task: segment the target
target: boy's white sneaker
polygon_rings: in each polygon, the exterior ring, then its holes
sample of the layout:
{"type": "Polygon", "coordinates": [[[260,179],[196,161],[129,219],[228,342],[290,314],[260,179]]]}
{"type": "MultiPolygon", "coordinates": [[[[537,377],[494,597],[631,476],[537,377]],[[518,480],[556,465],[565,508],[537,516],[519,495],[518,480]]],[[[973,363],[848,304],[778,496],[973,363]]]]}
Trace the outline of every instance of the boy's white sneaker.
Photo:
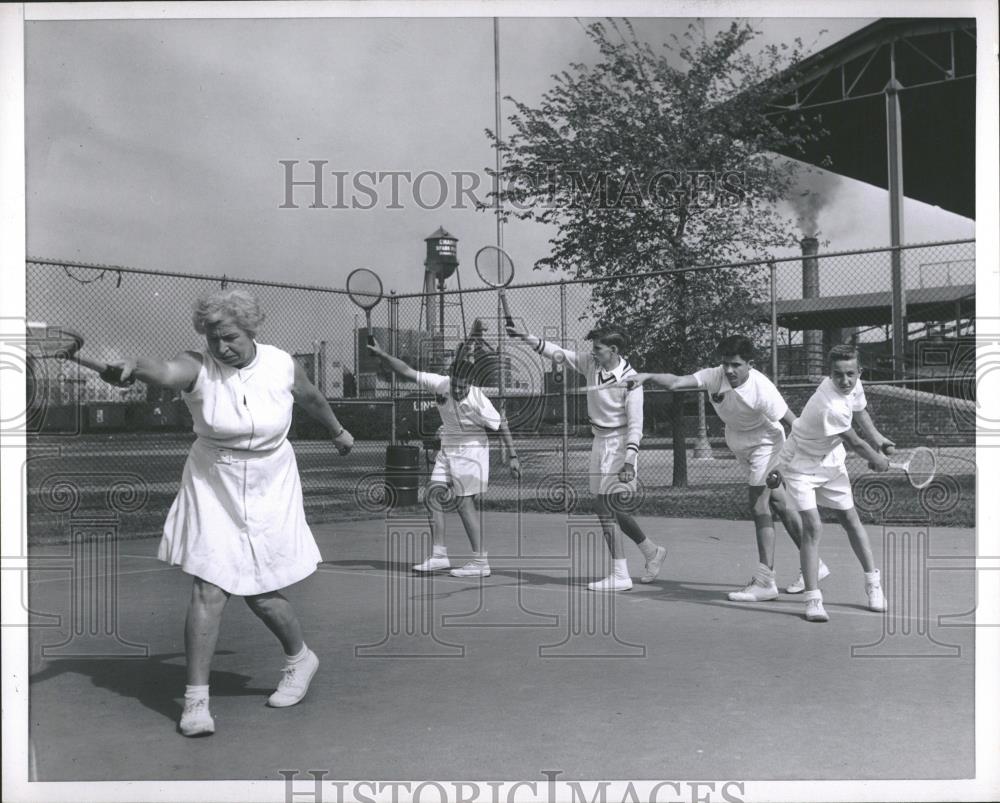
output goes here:
{"type": "Polygon", "coordinates": [[[413,566],[413,570],[419,572],[427,572],[450,569],[450,562],[447,556],[435,556],[433,555],[421,563],[413,566]]]}
{"type": "Polygon", "coordinates": [[[667,554],[667,549],[659,545],[653,557],[646,561],[644,573],[640,577],[640,582],[645,583],[650,583],[657,577],[660,571],[667,554]]]}
{"type": "Polygon", "coordinates": [[[208,697],[191,700],[185,700],[184,708],[179,723],[180,732],[185,736],[190,737],[209,735],[214,733],[214,720],[210,713],[208,697]]]}
{"type": "Polygon", "coordinates": [[[778,589],[773,579],[768,583],[755,576],[743,589],[728,593],[728,599],[732,601],[737,601],[754,602],[772,600],[777,598],[779,594],[778,589]]]}
{"type": "Polygon", "coordinates": [[[822,599],[810,599],[806,601],[805,612],[805,617],[808,621],[819,622],[825,622],[829,621],[829,617],[823,606],[822,599]]]}
{"type": "Polygon", "coordinates": [[[488,563],[470,561],[463,566],[451,569],[450,575],[457,577],[488,577],[492,574],[488,563]]]}
{"type": "Polygon", "coordinates": [[[613,574],[601,580],[592,582],[588,584],[588,589],[593,591],[608,592],[622,591],[631,589],[633,585],[630,577],[621,578],[613,574]]]}
{"type": "Polygon", "coordinates": [[[880,584],[866,584],[866,592],[868,599],[868,609],[877,612],[885,612],[887,607],[883,592],[880,584]]]}
{"type": "MultiPolygon", "coordinates": [[[[786,592],[792,594],[802,593],[805,589],[805,585],[803,576],[800,572],[796,581],[786,588],[786,592]]],[[[829,568],[821,560],[818,569],[818,580],[821,581],[829,576],[830,572],[829,568]]]]}
{"type": "Polygon", "coordinates": [[[268,705],[272,707],[289,707],[299,702],[305,697],[312,679],[319,667],[318,657],[310,650],[305,658],[293,664],[286,665],[282,671],[283,676],[276,690],[268,699],[268,705]]]}

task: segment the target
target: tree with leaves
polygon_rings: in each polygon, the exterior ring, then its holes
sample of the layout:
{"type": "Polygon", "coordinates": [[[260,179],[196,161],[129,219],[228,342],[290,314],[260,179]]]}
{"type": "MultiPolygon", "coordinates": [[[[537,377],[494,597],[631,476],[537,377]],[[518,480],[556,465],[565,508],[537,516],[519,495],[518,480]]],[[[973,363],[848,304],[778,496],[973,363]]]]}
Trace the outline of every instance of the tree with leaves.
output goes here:
{"type": "MultiPolygon", "coordinates": [[[[800,60],[801,43],[756,48],[757,32],[749,24],[736,22],[710,39],[697,24],[657,50],[640,41],[629,21],[591,23],[585,30],[600,52],[596,65],[574,64],[553,78],[555,82],[535,109],[508,96],[514,107],[507,139],[486,131],[502,157],[500,200],[506,216],[556,225],[551,253],[534,266],[601,280],[592,285],[591,313],[599,325],[639,334],[629,351],[635,363],[683,375],[711,363],[715,344],[724,335],[739,331],[760,339],[759,305],[766,297],[767,272],[762,268],[696,269],[702,266],[763,259],[776,248],[792,246],[797,239],[793,224],[777,211],[777,202],[788,196],[795,180],[796,164],[775,154],[795,152],[817,134],[803,120],[774,114],[768,102],[789,92],[795,81],[794,64],[800,60]]],[[[674,447],[674,485],[687,485],[683,406],[677,398],[670,404],[674,447]]]]}

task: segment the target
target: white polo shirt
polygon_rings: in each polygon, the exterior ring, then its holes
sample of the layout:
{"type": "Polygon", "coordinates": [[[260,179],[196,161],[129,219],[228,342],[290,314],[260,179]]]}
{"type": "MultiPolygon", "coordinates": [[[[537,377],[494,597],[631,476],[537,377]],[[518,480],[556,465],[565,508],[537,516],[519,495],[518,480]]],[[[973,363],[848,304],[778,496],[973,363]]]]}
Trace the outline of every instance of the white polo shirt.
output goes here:
{"type": "Polygon", "coordinates": [[[758,370],[751,368],[748,377],[744,383],[734,389],[725,376],[722,365],[696,371],[693,376],[700,387],[705,389],[718,416],[725,423],[727,444],[734,449],[744,449],[759,445],[781,443],[784,439],[784,431],[779,420],[788,412],[788,406],[774,384],[758,370]]]}
{"type": "Polygon", "coordinates": [[[481,388],[470,384],[468,394],[460,401],[456,401],[451,394],[451,382],[449,376],[417,371],[416,382],[420,388],[434,394],[442,421],[442,425],[440,429],[442,446],[458,446],[465,445],[488,446],[489,442],[485,429],[499,430],[501,421],[500,415],[481,388]]]}
{"type": "Polygon", "coordinates": [[[795,438],[796,455],[811,458],[824,466],[833,466],[844,463],[846,452],[840,435],[852,428],[853,412],[864,410],[867,403],[861,380],[857,382],[851,392],[845,395],[838,391],[832,380],[828,376],[821,383],[804,407],[801,416],[794,422],[792,431],[795,438]]]}

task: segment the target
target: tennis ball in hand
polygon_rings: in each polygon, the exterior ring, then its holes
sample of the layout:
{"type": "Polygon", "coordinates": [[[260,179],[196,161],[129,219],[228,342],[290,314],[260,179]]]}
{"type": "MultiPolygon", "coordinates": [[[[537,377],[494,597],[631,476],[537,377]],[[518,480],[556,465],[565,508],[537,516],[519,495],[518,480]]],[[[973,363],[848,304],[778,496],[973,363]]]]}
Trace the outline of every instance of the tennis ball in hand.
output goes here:
{"type": "Polygon", "coordinates": [[[772,470],[767,476],[765,481],[768,488],[772,489],[776,489],[782,484],[783,478],[779,470],[772,470]]]}

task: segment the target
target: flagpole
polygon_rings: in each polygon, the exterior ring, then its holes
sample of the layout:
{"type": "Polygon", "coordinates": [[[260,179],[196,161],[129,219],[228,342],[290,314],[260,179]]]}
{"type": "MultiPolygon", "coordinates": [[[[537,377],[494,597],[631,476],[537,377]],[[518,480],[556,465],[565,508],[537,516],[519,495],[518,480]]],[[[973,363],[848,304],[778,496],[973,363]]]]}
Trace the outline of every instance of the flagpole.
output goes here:
{"type": "MultiPolygon", "coordinates": [[[[494,188],[496,223],[496,246],[503,249],[503,223],[500,190],[501,156],[500,148],[501,122],[499,19],[494,16],[493,23],[494,66],[494,103],[495,119],[494,123],[496,140],[495,149],[495,167],[494,188]]],[[[497,373],[500,397],[500,414],[505,415],[506,406],[504,374],[503,328],[501,304],[498,296],[496,319],[497,341],[497,373]]],[[[501,459],[506,462],[506,445],[501,441],[501,459]]]]}

